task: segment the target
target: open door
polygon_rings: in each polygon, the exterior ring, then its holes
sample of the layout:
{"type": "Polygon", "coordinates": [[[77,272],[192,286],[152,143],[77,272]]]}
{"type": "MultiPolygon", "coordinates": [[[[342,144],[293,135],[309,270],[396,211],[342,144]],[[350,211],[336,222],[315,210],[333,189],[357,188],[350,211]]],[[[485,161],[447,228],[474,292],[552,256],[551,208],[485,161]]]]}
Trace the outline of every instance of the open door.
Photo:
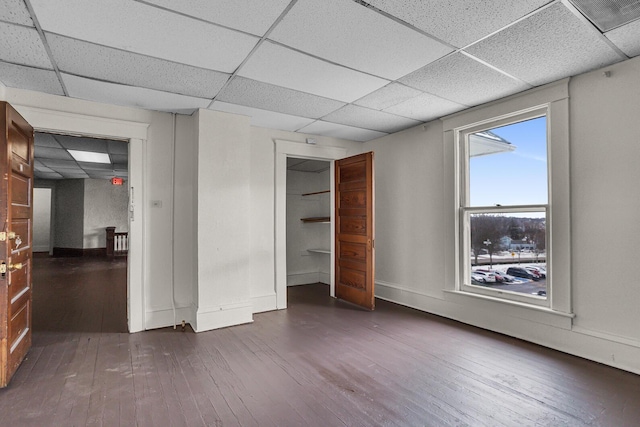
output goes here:
{"type": "Polygon", "coordinates": [[[3,130],[0,142],[0,227],[0,387],[6,386],[24,358],[31,346],[32,298],[31,260],[32,256],[32,206],[34,139],[33,129],[7,102],[0,102],[0,126],[3,130]]]}
{"type": "Polygon", "coordinates": [[[335,289],[336,297],[371,310],[375,308],[374,289],[374,236],[374,196],[373,153],[370,152],[340,160],[335,161],[335,246],[335,289]]]}

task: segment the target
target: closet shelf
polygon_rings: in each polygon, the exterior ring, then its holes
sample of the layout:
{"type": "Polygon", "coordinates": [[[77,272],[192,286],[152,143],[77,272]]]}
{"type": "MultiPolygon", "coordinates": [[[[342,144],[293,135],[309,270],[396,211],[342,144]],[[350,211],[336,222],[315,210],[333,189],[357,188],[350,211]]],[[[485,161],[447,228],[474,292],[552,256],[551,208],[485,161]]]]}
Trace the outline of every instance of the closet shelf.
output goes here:
{"type": "Polygon", "coordinates": [[[330,223],[330,217],[310,217],[308,218],[301,218],[301,222],[302,221],[305,223],[330,223]]]}
{"type": "Polygon", "coordinates": [[[308,193],[304,193],[300,195],[304,196],[307,196],[321,194],[328,193],[331,191],[329,190],[323,190],[325,191],[314,192],[308,193]]]}
{"type": "Polygon", "coordinates": [[[331,254],[331,251],[328,249],[307,249],[308,252],[318,253],[327,254],[331,254]]]}

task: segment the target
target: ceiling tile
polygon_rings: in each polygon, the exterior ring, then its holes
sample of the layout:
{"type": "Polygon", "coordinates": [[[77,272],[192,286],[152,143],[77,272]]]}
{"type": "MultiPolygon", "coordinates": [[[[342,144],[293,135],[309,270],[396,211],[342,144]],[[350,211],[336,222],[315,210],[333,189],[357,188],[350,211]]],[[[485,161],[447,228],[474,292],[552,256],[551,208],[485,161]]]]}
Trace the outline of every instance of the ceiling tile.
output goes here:
{"type": "Polygon", "coordinates": [[[319,135],[356,141],[364,142],[387,135],[387,133],[379,132],[371,130],[322,121],[319,120],[299,130],[299,132],[315,135],[319,135]]]}
{"type": "Polygon", "coordinates": [[[29,28],[0,22],[0,40],[2,40],[2,49],[0,49],[0,60],[11,63],[49,69],[53,69],[52,65],[45,48],[39,35],[35,28],[29,28]]]}
{"type": "Polygon", "coordinates": [[[615,29],[606,33],[606,37],[628,56],[633,57],[640,55],[640,18],[628,24],[615,29]]]}
{"type": "Polygon", "coordinates": [[[38,171],[34,172],[34,177],[41,179],[62,179],[63,177],[59,173],[55,172],[39,172],[38,171]]]}
{"type": "Polygon", "coordinates": [[[39,164],[36,161],[36,164],[34,166],[34,171],[41,172],[51,173],[55,171],[43,165],[39,164]]]}
{"type": "Polygon", "coordinates": [[[61,169],[57,172],[65,178],[72,179],[84,179],[89,178],[88,174],[84,171],[83,170],[78,168],[78,169],[73,170],[69,170],[61,169]]]}
{"type": "Polygon", "coordinates": [[[332,122],[367,129],[375,130],[380,132],[391,133],[399,131],[420,124],[420,122],[412,119],[391,114],[354,105],[348,105],[324,117],[324,121],[332,122]]]}
{"type": "Polygon", "coordinates": [[[420,95],[396,105],[389,107],[383,111],[425,122],[468,108],[466,106],[455,103],[427,93],[424,93],[420,95]]]}
{"type": "Polygon", "coordinates": [[[113,170],[117,172],[124,172],[128,171],[128,164],[124,163],[119,163],[121,164],[113,164],[113,170]]]}
{"type": "Polygon", "coordinates": [[[79,167],[88,172],[89,171],[107,171],[112,172],[114,168],[112,164],[96,163],[82,162],[78,162],[79,167]]]}
{"type": "Polygon", "coordinates": [[[112,155],[117,154],[121,155],[125,155],[125,159],[127,157],[129,150],[129,146],[128,142],[122,141],[117,141],[109,140],[108,143],[108,152],[112,155]]]}
{"type": "Polygon", "coordinates": [[[292,89],[346,102],[351,102],[389,83],[387,80],[382,79],[335,65],[269,42],[264,42],[241,69],[238,74],[244,77],[292,89]]]}
{"type": "Polygon", "coordinates": [[[534,85],[540,85],[568,76],[575,75],[619,61],[623,59],[601,38],[595,30],[578,18],[561,3],[558,3],[470,47],[466,51],[510,74],[534,85]]]}
{"type": "Polygon", "coordinates": [[[56,74],[54,71],[44,70],[0,62],[0,80],[5,86],[14,88],[30,90],[57,95],[64,95],[64,92],[56,74]]]}
{"type": "Polygon", "coordinates": [[[218,96],[215,100],[236,104],[298,116],[313,118],[319,118],[342,107],[346,103],[278,86],[236,76],[230,83],[218,96]]]}
{"type": "Polygon", "coordinates": [[[551,0],[523,0],[515,1],[495,0],[473,1],[447,0],[432,1],[414,0],[367,0],[369,4],[402,20],[436,37],[457,47],[463,47],[474,41],[486,36],[537,9],[551,0]]]}
{"type": "Polygon", "coordinates": [[[228,74],[159,59],[115,49],[47,33],[46,36],[54,58],[60,70],[72,74],[107,81],[203,98],[213,98],[229,78],[228,74]]]}
{"type": "Polygon", "coordinates": [[[73,159],[69,153],[65,149],[57,148],[52,148],[41,146],[35,145],[34,156],[42,160],[47,159],[68,160],[73,161],[73,159]]]}
{"type": "Polygon", "coordinates": [[[220,111],[247,116],[251,118],[251,125],[261,127],[291,131],[294,131],[313,122],[313,119],[306,118],[265,110],[217,101],[210,107],[213,110],[220,111]]]}
{"type": "Polygon", "coordinates": [[[312,160],[291,158],[287,158],[287,169],[296,171],[305,172],[312,172],[317,173],[325,171],[330,169],[330,162],[326,161],[318,160],[312,160]]]}
{"type": "Polygon", "coordinates": [[[199,108],[206,108],[210,102],[210,100],[169,93],[148,89],[114,84],[87,79],[62,73],[63,79],[71,97],[113,104],[160,111],[169,111],[189,114],[199,108]]]}
{"type": "Polygon", "coordinates": [[[14,88],[30,90],[57,95],[64,95],[64,92],[56,73],[52,71],[16,65],[0,62],[0,80],[5,86],[14,88]]]}
{"type": "Polygon", "coordinates": [[[79,137],[64,135],[55,135],[54,138],[59,142],[61,146],[67,149],[82,151],[88,151],[102,153],[107,153],[107,140],[79,137]]]}
{"type": "Polygon", "coordinates": [[[289,4],[291,0],[194,0],[186,1],[164,0],[146,0],[151,3],[194,17],[261,36],[265,33],[289,4]]]}
{"type": "Polygon", "coordinates": [[[451,52],[451,48],[353,1],[335,0],[299,0],[269,36],[270,39],[348,67],[393,80],[401,77],[451,52]]]}
{"type": "Polygon", "coordinates": [[[113,163],[127,163],[128,161],[128,155],[118,154],[110,154],[110,158],[113,163]]]}
{"type": "Polygon", "coordinates": [[[500,98],[529,88],[529,86],[522,83],[488,67],[460,53],[456,53],[430,64],[399,80],[402,83],[460,104],[472,106],[500,98]]]}
{"type": "Polygon", "coordinates": [[[420,91],[394,82],[365,96],[353,103],[358,105],[378,110],[382,110],[389,107],[400,103],[424,93],[420,91]]]}
{"type": "Polygon", "coordinates": [[[112,0],[108,2],[97,0],[30,0],[43,30],[99,44],[200,67],[225,72],[233,72],[258,42],[256,37],[220,27],[188,17],[173,13],[135,1],[125,0],[112,0]]]}
{"type": "Polygon", "coordinates": [[[19,24],[27,26],[34,26],[28,10],[23,0],[2,0],[0,10],[0,20],[19,24]]]}
{"type": "Polygon", "coordinates": [[[62,149],[62,147],[54,137],[53,135],[39,132],[35,132],[34,137],[34,142],[35,146],[37,146],[62,149]]]}
{"type": "Polygon", "coordinates": [[[77,163],[73,160],[63,160],[51,159],[39,158],[40,162],[47,167],[51,168],[58,171],[64,169],[79,169],[77,163]]]}

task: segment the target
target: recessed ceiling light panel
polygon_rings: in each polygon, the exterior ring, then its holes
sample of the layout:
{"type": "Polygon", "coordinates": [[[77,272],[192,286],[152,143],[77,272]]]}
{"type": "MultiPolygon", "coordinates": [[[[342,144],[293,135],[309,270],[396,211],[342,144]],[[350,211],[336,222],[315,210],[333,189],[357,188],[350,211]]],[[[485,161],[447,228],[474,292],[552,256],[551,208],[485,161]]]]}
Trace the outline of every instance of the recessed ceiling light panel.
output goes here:
{"type": "Polygon", "coordinates": [[[104,153],[93,152],[73,150],[67,150],[76,161],[80,162],[97,163],[110,164],[111,162],[108,154],[104,153]]]}
{"type": "Polygon", "coordinates": [[[640,0],[570,0],[573,5],[603,32],[608,31],[640,18],[640,0]]]}

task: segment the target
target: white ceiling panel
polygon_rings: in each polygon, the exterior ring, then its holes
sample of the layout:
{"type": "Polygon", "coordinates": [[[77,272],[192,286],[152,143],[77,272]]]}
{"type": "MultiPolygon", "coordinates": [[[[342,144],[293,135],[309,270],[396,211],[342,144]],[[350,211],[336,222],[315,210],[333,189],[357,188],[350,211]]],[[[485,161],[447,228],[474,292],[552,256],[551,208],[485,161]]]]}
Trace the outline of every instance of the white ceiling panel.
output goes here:
{"type": "Polygon", "coordinates": [[[266,127],[276,129],[291,131],[295,131],[313,122],[315,120],[307,118],[291,115],[255,108],[217,101],[216,100],[210,108],[213,110],[220,111],[247,116],[251,118],[251,125],[261,127],[266,127]]]}
{"type": "Polygon", "coordinates": [[[210,102],[210,100],[142,88],[121,85],[97,81],[66,74],[61,74],[70,96],[77,98],[118,105],[161,111],[167,111],[189,113],[199,108],[206,108],[210,102]]]}
{"type": "Polygon", "coordinates": [[[451,48],[415,31],[353,1],[335,0],[299,0],[269,36],[269,38],[295,48],[346,66],[375,75],[393,80],[403,76],[451,52],[451,48]]]}
{"type": "Polygon", "coordinates": [[[115,141],[109,140],[108,143],[108,152],[112,155],[123,155],[127,156],[128,154],[129,145],[127,142],[121,141],[115,141]]]}
{"type": "Polygon", "coordinates": [[[63,179],[62,175],[61,175],[56,172],[41,172],[37,171],[35,172],[34,173],[35,177],[41,179],[63,179]]]}
{"type": "Polygon", "coordinates": [[[35,132],[34,139],[34,144],[37,146],[62,149],[62,147],[54,137],[53,135],[39,132],[35,132]]]}
{"type": "Polygon", "coordinates": [[[264,42],[241,69],[238,74],[244,77],[292,89],[346,102],[352,102],[373,91],[386,85],[389,81],[335,65],[269,42],[264,42]]]}
{"type": "Polygon", "coordinates": [[[386,112],[422,121],[428,121],[462,110],[468,107],[453,102],[427,93],[424,93],[420,95],[403,102],[390,107],[384,110],[386,112]]]}
{"type": "Polygon", "coordinates": [[[625,53],[630,57],[634,57],[640,55],[640,18],[628,24],[615,29],[606,33],[606,37],[625,53]]]}
{"type": "Polygon", "coordinates": [[[330,169],[330,165],[331,163],[327,161],[317,160],[302,159],[287,157],[287,170],[290,170],[302,172],[308,172],[319,173],[330,169]]]}
{"type": "Polygon", "coordinates": [[[68,170],[63,169],[59,170],[59,172],[64,178],[71,179],[84,179],[89,178],[89,176],[86,172],[81,169],[73,170],[68,170]]]}
{"type": "Polygon", "coordinates": [[[53,148],[35,145],[34,156],[40,159],[45,159],[66,160],[73,161],[73,157],[64,149],[58,148],[53,148]]]}
{"type": "Polygon", "coordinates": [[[89,171],[111,171],[114,169],[112,164],[96,163],[82,162],[78,162],[78,165],[84,170],[88,172],[89,171]]]}
{"type": "Polygon", "coordinates": [[[319,118],[344,106],[344,102],[334,100],[290,89],[236,76],[216,99],[220,101],[288,114],[312,118],[319,118]]]}
{"type": "Polygon", "coordinates": [[[24,65],[49,69],[53,69],[52,65],[39,35],[35,28],[28,28],[16,25],[0,22],[0,40],[2,40],[2,49],[0,49],[0,60],[16,64],[24,65]]]}
{"type": "Polygon", "coordinates": [[[591,26],[579,19],[562,4],[558,3],[466,49],[471,54],[505,71],[510,74],[534,85],[541,85],[567,76],[579,74],[623,59],[607,44],[591,26]]]}
{"type": "Polygon", "coordinates": [[[33,23],[27,8],[23,0],[0,0],[0,20],[28,26],[33,26],[33,23]]]}
{"type": "Polygon", "coordinates": [[[319,135],[352,140],[362,142],[367,141],[387,135],[387,133],[379,132],[371,130],[322,121],[319,120],[299,130],[299,132],[308,134],[319,135]]]}
{"type": "Polygon", "coordinates": [[[291,0],[194,0],[186,1],[164,0],[147,0],[147,2],[191,16],[204,20],[261,36],[266,32],[288,5],[291,0]]]}
{"type": "Polygon", "coordinates": [[[471,106],[497,99],[529,88],[529,86],[509,77],[482,64],[460,53],[455,53],[435,62],[399,80],[402,83],[460,104],[471,106]]]}
{"type": "Polygon", "coordinates": [[[356,101],[355,104],[366,107],[378,110],[384,110],[384,109],[408,100],[423,93],[421,91],[396,83],[390,83],[390,84],[356,101]]]}
{"type": "Polygon", "coordinates": [[[73,160],[48,159],[44,158],[39,158],[42,164],[48,167],[56,170],[69,169],[79,169],[77,163],[73,160]]]}
{"type": "Polygon", "coordinates": [[[154,58],[64,37],[53,34],[47,32],[46,37],[60,71],[111,82],[143,87],[174,93],[205,98],[213,98],[229,78],[228,74],[154,58]]]}
{"type": "Polygon", "coordinates": [[[417,0],[368,0],[369,4],[402,20],[436,37],[457,47],[463,47],[474,41],[486,36],[550,2],[550,0],[520,0],[516,1],[494,0],[472,1],[446,0],[431,1],[417,0]]]}
{"type": "Polygon", "coordinates": [[[137,2],[128,0],[112,0],[108,2],[97,0],[30,0],[43,30],[95,43],[182,63],[223,72],[233,72],[259,40],[256,37],[224,28],[137,2]]]}
{"type": "Polygon", "coordinates": [[[107,142],[106,140],[90,138],[78,137],[63,135],[56,135],[55,138],[60,144],[60,145],[66,149],[76,150],[81,151],[88,151],[102,153],[107,153],[107,142]]]}
{"type": "Polygon", "coordinates": [[[0,62],[0,80],[5,86],[15,88],[25,89],[57,95],[64,95],[64,91],[56,74],[54,71],[46,70],[16,65],[0,62]]]}
{"type": "Polygon", "coordinates": [[[348,105],[324,117],[324,121],[332,122],[360,128],[375,130],[380,132],[391,133],[416,125],[421,123],[415,120],[355,105],[348,105]]]}

